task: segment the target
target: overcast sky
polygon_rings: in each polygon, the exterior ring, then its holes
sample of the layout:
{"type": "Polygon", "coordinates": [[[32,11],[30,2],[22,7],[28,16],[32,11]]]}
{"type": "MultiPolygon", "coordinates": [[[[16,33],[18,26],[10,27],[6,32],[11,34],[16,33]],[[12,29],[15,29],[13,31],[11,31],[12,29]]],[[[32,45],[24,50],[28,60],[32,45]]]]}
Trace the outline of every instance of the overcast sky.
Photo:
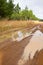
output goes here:
{"type": "Polygon", "coordinates": [[[14,0],[14,4],[20,3],[19,4],[19,6],[22,8],[20,9],[24,9],[27,5],[28,9],[31,9],[36,16],[42,19],[43,19],[43,0],[14,0]]]}

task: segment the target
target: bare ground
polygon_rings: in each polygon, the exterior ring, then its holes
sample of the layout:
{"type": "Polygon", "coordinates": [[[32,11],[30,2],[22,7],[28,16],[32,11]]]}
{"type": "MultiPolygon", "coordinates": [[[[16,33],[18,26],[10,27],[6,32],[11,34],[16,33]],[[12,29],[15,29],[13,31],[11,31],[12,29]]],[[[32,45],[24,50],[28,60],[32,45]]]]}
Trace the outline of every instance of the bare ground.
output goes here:
{"type": "Polygon", "coordinates": [[[3,42],[3,44],[7,43],[7,45],[5,46],[0,47],[0,52],[3,54],[2,59],[0,59],[2,62],[2,64],[0,64],[1,65],[17,65],[17,63],[21,56],[23,52],[23,50],[29,41],[28,39],[32,38],[30,37],[29,37],[25,39],[20,42],[12,42],[10,39],[9,41],[7,40],[3,42]]]}
{"type": "MultiPolygon", "coordinates": [[[[4,41],[3,44],[5,44],[6,42],[6,45],[4,46],[2,45],[0,48],[0,65],[17,65],[19,59],[20,59],[25,47],[28,43],[30,40],[32,36],[31,36],[29,37],[28,37],[19,42],[12,42],[11,39],[4,41]]],[[[43,50],[39,51],[41,52],[36,52],[36,53],[33,59],[31,61],[31,59],[27,61],[28,62],[23,65],[43,65],[43,50]]]]}
{"type": "MultiPolygon", "coordinates": [[[[11,39],[8,39],[2,42],[0,42],[1,45],[0,45],[0,65],[17,65],[18,61],[20,59],[25,47],[28,43],[29,42],[32,36],[30,36],[22,40],[22,41],[19,42],[14,42],[11,39]],[[4,44],[4,45],[3,45],[4,44]]],[[[32,60],[31,59],[27,61],[27,63],[24,64],[24,65],[43,65],[43,50],[40,51],[40,52],[36,52],[36,54],[35,54],[34,58],[32,60]]],[[[5,26],[6,27],[6,24],[16,27],[15,26],[21,25],[17,23],[15,24],[15,23],[11,22],[11,24],[10,24],[10,22],[9,23],[7,22],[7,23],[2,22],[0,23],[0,26],[5,26]],[[14,26],[14,25],[16,25],[14,26]]],[[[37,25],[40,25],[41,29],[40,29],[43,32],[43,24],[42,23],[37,23],[37,25]]],[[[31,25],[28,24],[29,26],[28,27],[31,27],[31,25]]],[[[27,25],[25,24],[25,27],[27,27],[27,25]]],[[[32,27],[35,25],[32,25],[32,27]]],[[[14,28],[12,27],[11,29],[14,28]]],[[[20,28],[21,26],[19,26],[20,28]]],[[[23,27],[24,27],[24,24],[23,27]]],[[[3,27],[2,28],[3,29],[3,27]]],[[[23,23],[22,23],[23,24],[23,23]]],[[[33,24],[33,23],[32,23],[33,24]]],[[[35,24],[36,25],[36,24],[35,24]]],[[[8,30],[8,29],[7,29],[8,30]]],[[[2,32],[3,33],[3,32],[2,32]]]]}

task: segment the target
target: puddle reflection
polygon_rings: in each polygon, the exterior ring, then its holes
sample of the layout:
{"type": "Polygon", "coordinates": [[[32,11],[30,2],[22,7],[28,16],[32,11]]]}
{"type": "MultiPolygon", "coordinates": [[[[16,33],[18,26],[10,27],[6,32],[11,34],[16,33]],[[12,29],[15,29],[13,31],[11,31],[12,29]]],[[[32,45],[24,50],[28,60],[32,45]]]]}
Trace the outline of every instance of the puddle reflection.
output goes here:
{"type": "Polygon", "coordinates": [[[37,50],[40,51],[42,48],[43,50],[43,33],[39,30],[37,30],[32,37],[29,43],[28,44],[25,48],[22,56],[21,55],[21,59],[18,61],[18,65],[22,65],[26,63],[25,62],[29,59],[29,54],[30,56],[30,57],[32,60],[37,50]]]}

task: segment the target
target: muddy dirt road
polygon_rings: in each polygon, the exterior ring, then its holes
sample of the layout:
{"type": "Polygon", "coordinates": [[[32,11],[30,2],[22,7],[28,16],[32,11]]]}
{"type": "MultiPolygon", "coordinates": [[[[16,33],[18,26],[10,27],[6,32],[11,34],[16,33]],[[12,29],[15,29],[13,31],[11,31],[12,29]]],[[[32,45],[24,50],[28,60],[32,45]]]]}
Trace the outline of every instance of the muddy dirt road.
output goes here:
{"type": "Polygon", "coordinates": [[[2,64],[0,61],[1,64],[0,65],[17,65],[17,63],[21,56],[23,52],[23,50],[28,43],[30,41],[28,39],[32,38],[30,37],[27,38],[19,42],[12,42],[11,40],[7,40],[3,42],[3,44],[7,43],[7,45],[2,47],[1,49],[0,47],[0,52],[2,56],[2,59],[0,59],[2,62],[2,64]]]}
{"type": "Polygon", "coordinates": [[[34,35],[31,35],[20,41],[12,41],[12,39],[8,39],[2,42],[0,42],[0,65],[43,65],[43,34],[40,30],[36,30],[34,33],[34,35]],[[31,52],[33,56],[32,57],[31,59],[31,52]],[[35,50],[35,54],[34,52],[35,50]],[[32,46],[32,44],[33,44],[33,45],[32,46]],[[38,45],[37,46],[37,44],[38,44],[38,45]],[[36,46],[36,47],[35,48],[35,46],[36,46]]]}

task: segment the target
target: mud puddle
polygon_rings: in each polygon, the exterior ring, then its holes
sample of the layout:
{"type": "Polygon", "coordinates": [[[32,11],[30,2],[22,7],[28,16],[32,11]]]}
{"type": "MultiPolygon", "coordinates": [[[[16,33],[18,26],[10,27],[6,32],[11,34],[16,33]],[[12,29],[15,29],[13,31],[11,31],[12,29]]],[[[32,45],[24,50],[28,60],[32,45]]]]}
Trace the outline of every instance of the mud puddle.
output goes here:
{"type": "Polygon", "coordinates": [[[18,65],[24,65],[27,61],[28,59],[29,61],[29,55],[32,60],[36,52],[37,51],[41,51],[39,50],[43,49],[43,33],[39,30],[38,30],[35,32],[34,33],[30,41],[25,48],[23,53],[19,61],[18,60],[18,65]]]}

